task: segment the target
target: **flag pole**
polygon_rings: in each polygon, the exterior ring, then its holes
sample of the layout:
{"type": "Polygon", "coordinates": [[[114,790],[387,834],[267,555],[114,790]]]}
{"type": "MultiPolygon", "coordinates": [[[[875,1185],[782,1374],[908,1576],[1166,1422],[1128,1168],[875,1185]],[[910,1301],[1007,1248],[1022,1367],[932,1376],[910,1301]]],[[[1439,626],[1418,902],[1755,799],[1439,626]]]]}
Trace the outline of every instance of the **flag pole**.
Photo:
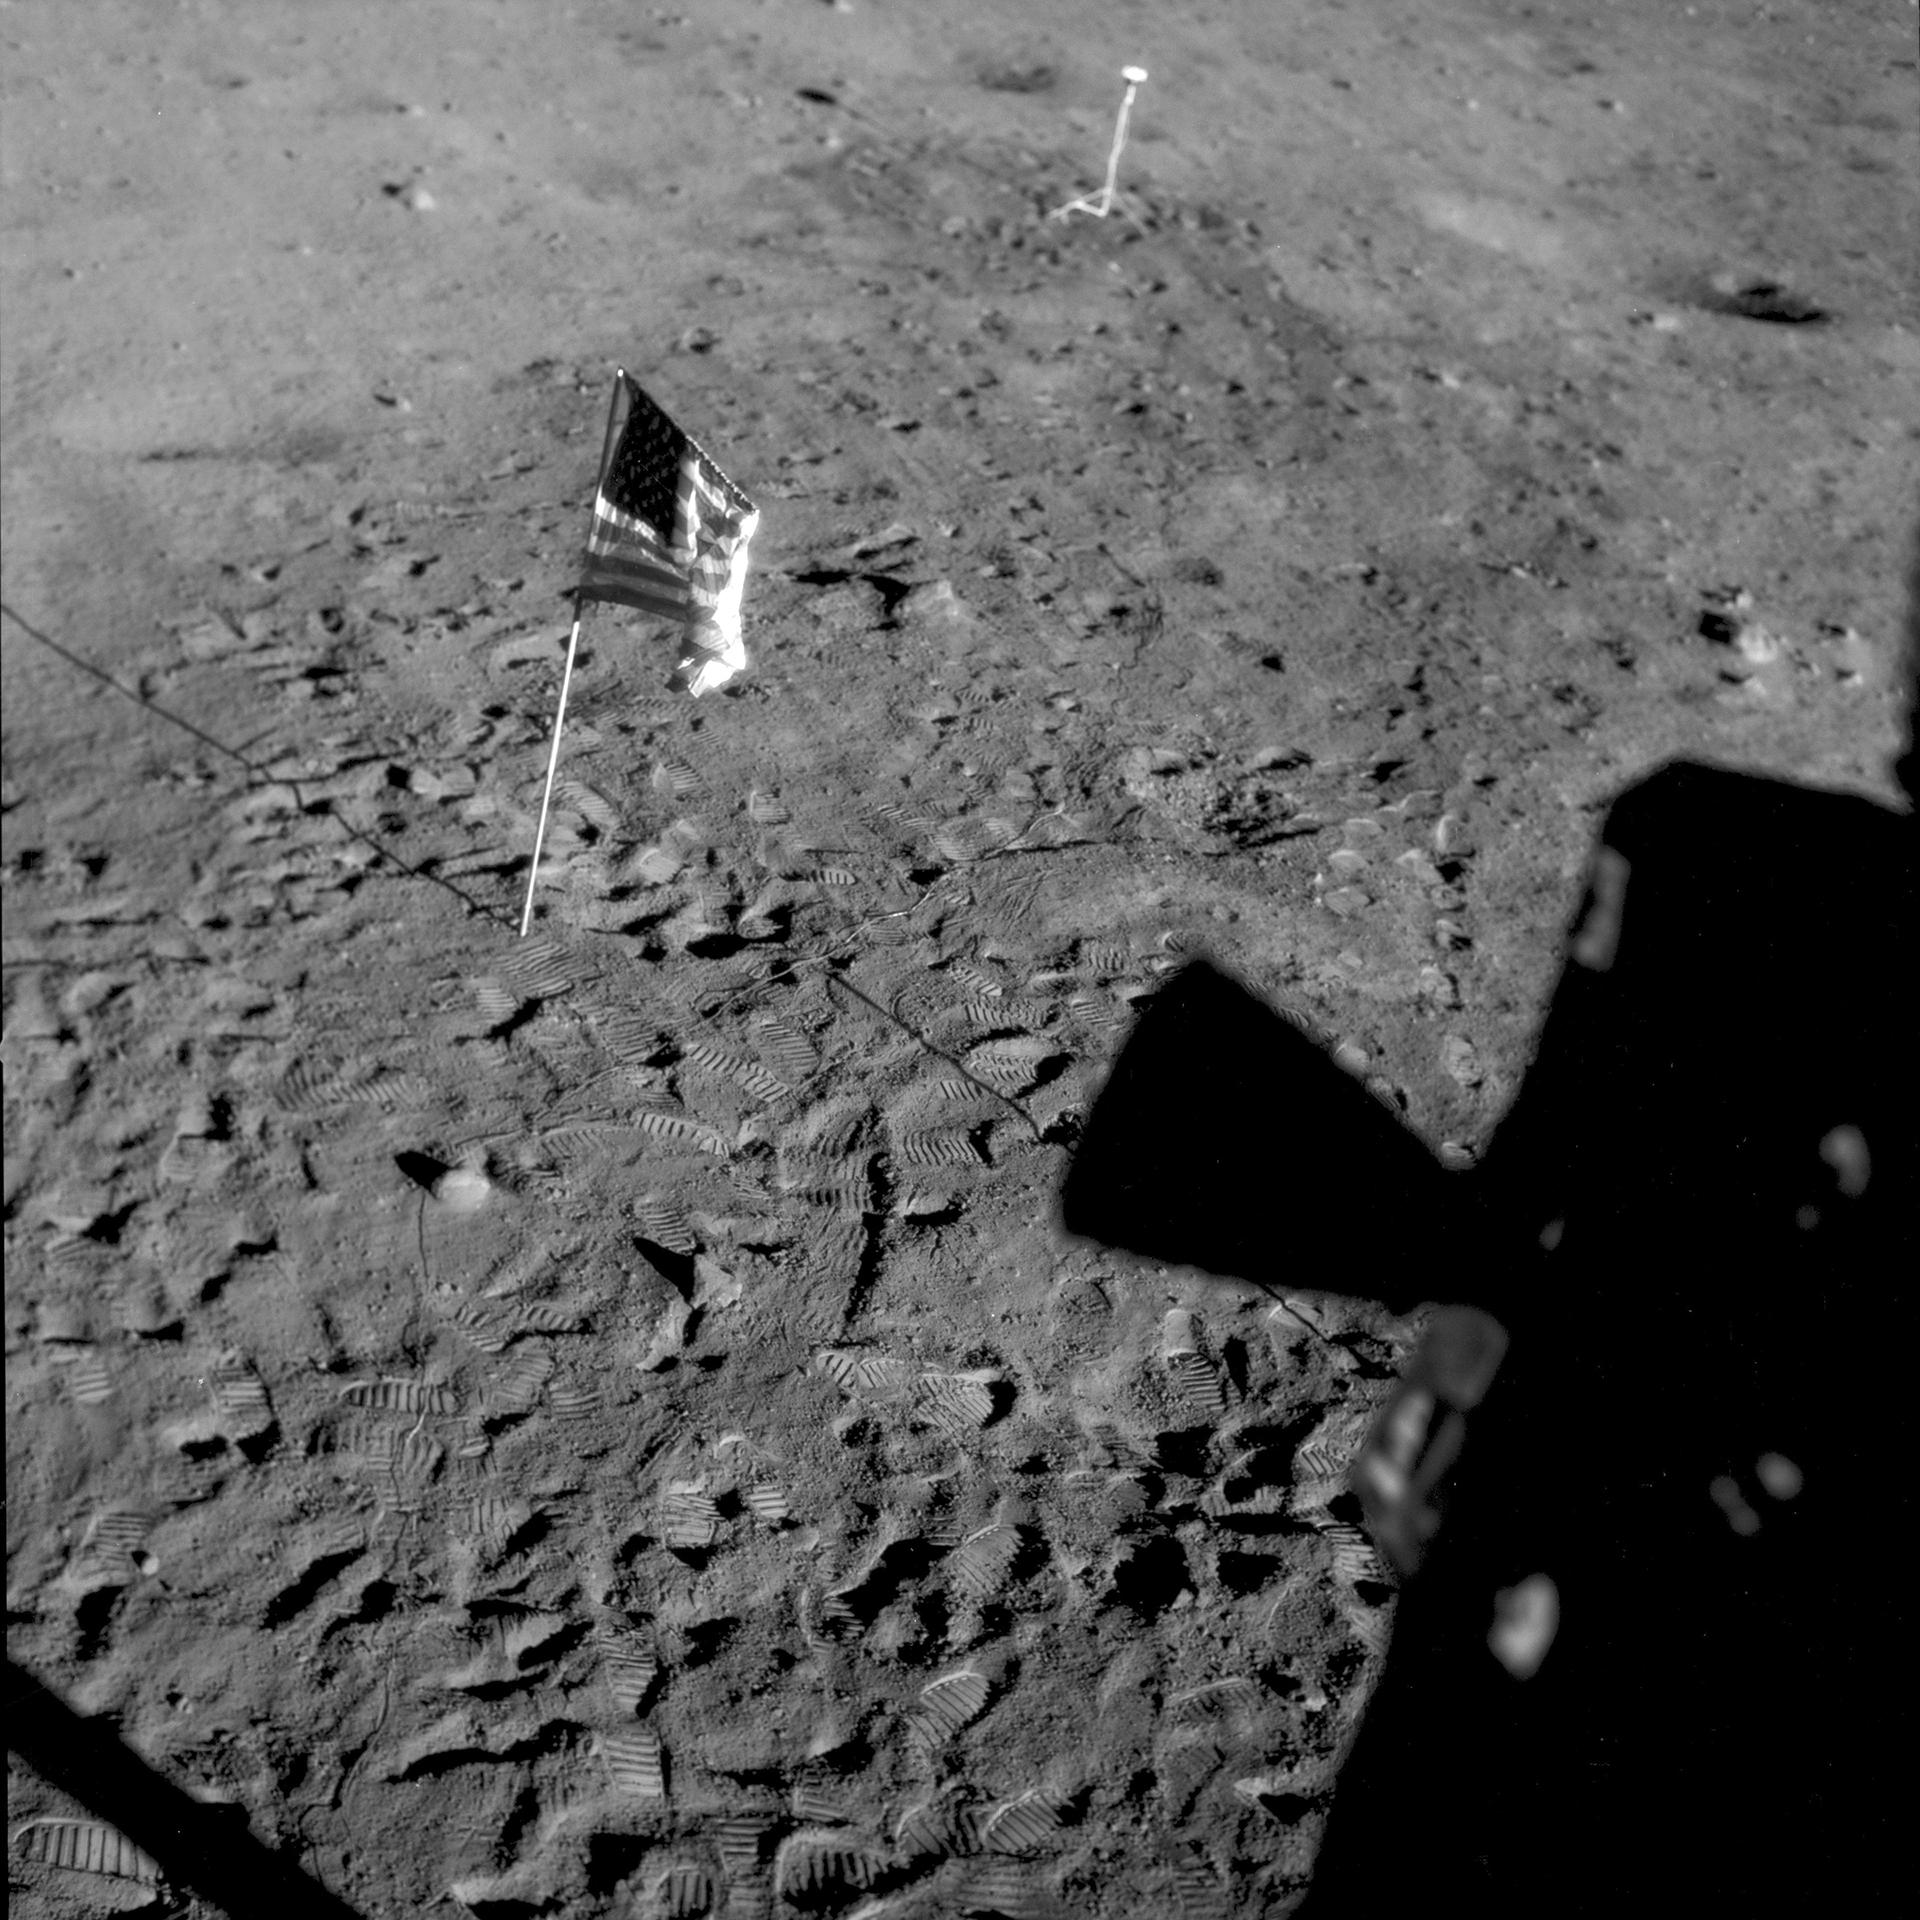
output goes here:
{"type": "MultiPolygon", "coordinates": [[[[557,706],[542,802],[519,933],[524,940],[530,929],[540,861],[557,766],[567,700],[576,659],[577,643],[586,602],[584,592],[576,591],[574,598],[575,608],[557,706]]],[[[596,483],[596,499],[605,482],[608,462],[614,445],[616,422],[626,387],[625,368],[617,367],[596,483]]]]}
{"type": "Polygon", "coordinates": [[[541,853],[557,766],[564,718],[585,603],[576,596],[575,615],[570,633],[562,682],[555,716],[543,797],[519,934],[524,939],[530,930],[541,853]]]}

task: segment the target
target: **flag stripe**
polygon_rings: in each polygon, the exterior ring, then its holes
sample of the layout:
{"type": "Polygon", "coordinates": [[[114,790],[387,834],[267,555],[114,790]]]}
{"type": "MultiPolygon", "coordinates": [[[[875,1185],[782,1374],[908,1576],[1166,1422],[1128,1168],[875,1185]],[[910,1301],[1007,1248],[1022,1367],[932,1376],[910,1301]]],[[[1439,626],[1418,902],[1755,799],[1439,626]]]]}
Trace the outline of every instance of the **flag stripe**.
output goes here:
{"type": "Polygon", "coordinates": [[[665,541],[655,537],[649,529],[642,528],[635,530],[615,524],[611,519],[601,517],[602,510],[597,515],[589,535],[588,551],[598,553],[616,553],[633,550],[658,556],[662,564],[673,564],[674,557],[665,541]]]}
{"type": "Polygon", "coordinates": [[[663,595],[674,599],[684,612],[688,596],[685,577],[675,570],[635,557],[588,554],[583,572],[589,577],[640,589],[653,588],[663,595]]]}
{"type": "Polygon", "coordinates": [[[623,605],[643,614],[666,621],[684,623],[686,615],[685,599],[669,599],[649,590],[630,587],[602,580],[588,579],[583,581],[579,590],[580,598],[623,605]]]}

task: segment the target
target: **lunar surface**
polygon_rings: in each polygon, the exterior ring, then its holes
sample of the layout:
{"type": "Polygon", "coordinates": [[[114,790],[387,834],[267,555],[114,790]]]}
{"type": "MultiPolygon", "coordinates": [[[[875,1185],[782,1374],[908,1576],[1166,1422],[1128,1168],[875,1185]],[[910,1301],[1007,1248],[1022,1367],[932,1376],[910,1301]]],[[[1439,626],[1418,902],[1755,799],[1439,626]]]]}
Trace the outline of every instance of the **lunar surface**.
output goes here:
{"type": "MultiPolygon", "coordinates": [[[[1486,0],[1308,5],[722,0],[702,4],[4,4],[4,994],[9,1654],[167,1779],[358,1914],[1237,1920],[1298,1904],[1394,1624],[1394,1581],[1344,1498],[1346,1470],[1423,1326],[1382,1306],[1365,1163],[1341,1191],[1271,1185],[1271,1268],[1223,1280],[1068,1238],[1057,1192],[1137,1001],[1202,953],[1305,1024],[1454,1169],[1475,1164],[1522,1080],[1608,797],[1676,753],[1890,798],[1919,349],[1901,249],[1915,148],[1912,8],[1486,0]],[[742,678],[696,700],[672,689],[673,636],[619,606],[587,607],[528,938],[518,928],[614,368],[625,367],[755,501],[742,678]],[[1127,86],[1136,87],[1104,217],[1097,209],[1127,86]]],[[[83,1798],[14,1763],[8,1873],[20,1915],[211,1911],[83,1798]]],[[[1211,1125],[1204,1060],[1173,1129],[1211,1125]]]]}

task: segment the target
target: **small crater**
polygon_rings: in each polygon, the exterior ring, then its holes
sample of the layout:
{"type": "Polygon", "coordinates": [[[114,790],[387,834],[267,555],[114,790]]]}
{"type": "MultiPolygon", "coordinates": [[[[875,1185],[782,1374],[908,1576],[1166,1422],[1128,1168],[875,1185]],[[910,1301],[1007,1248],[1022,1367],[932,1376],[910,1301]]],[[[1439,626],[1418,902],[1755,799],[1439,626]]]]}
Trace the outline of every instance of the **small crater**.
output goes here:
{"type": "Polygon", "coordinates": [[[949,1608],[946,1595],[935,1589],[913,1602],[912,1611],[924,1631],[929,1645],[944,1642],[949,1624],[949,1608]]]}
{"type": "Polygon", "coordinates": [[[131,1203],[95,1218],[85,1229],[82,1238],[107,1246],[118,1246],[124,1229],[136,1210],[137,1203],[131,1203]]]}
{"type": "Polygon", "coordinates": [[[1217,1573],[1221,1586],[1235,1596],[1244,1597],[1260,1591],[1276,1574],[1281,1564],[1278,1560],[1267,1556],[1226,1551],[1218,1554],[1217,1573]]]}
{"type": "Polygon", "coordinates": [[[75,1608],[76,1656],[83,1661],[96,1658],[104,1649],[112,1616],[122,1591],[117,1585],[94,1589],[82,1597],[75,1608]]]}
{"type": "Polygon", "coordinates": [[[978,69],[977,82],[985,90],[1006,93],[1028,95],[1052,91],[1058,83],[1058,69],[1050,63],[1036,62],[1031,64],[1011,63],[992,63],[978,69]]]}
{"type": "Polygon", "coordinates": [[[395,1584],[383,1579],[374,1579],[361,1590],[359,1608],[350,1618],[350,1624],[370,1624],[386,1618],[394,1611],[398,1597],[398,1590],[395,1584]]]}
{"type": "Polygon", "coordinates": [[[341,1552],[319,1557],[296,1580],[272,1597],[262,1615],[262,1625],[271,1628],[282,1625],[304,1611],[342,1571],[360,1557],[360,1549],[356,1547],[341,1552]]]}
{"type": "Polygon", "coordinates": [[[687,1647],[686,1666],[691,1669],[707,1664],[736,1636],[740,1623],[735,1617],[720,1617],[701,1622],[688,1628],[685,1635],[687,1647]]]}
{"type": "Polygon", "coordinates": [[[586,1852],[586,1884],[589,1895],[603,1898],[616,1892],[636,1872],[648,1855],[652,1844],[648,1839],[626,1835],[601,1833],[588,1836],[586,1852]]]}
{"type": "Polygon", "coordinates": [[[1257,1795],[1261,1809],[1280,1822],[1290,1824],[1299,1822],[1314,1810],[1314,1804],[1310,1797],[1295,1793],[1277,1793],[1268,1792],[1257,1795]]]}
{"type": "Polygon", "coordinates": [[[1707,310],[1774,324],[1802,325],[1823,323],[1831,317],[1828,311],[1793,289],[1781,283],[1763,279],[1758,279],[1731,286],[1716,286],[1701,303],[1707,310]]]}
{"type": "Polygon", "coordinates": [[[1365,1528],[1367,1521],[1365,1509],[1358,1495],[1350,1489],[1345,1489],[1331,1498],[1326,1504],[1326,1512],[1334,1520],[1353,1527],[1365,1528]]]}
{"type": "Polygon", "coordinates": [[[1207,1472],[1207,1447],[1213,1431],[1209,1428],[1198,1428],[1161,1431],[1154,1438],[1154,1461],[1157,1466],[1167,1472],[1193,1478],[1202,1478],[1207,1472]]]}
{"type": "Polygon", "coordinates": [[[1304,1682],[1295,1674],[1270,1664],[1260,1674],[1261,1683],[1276,1699],[1287,1699],[1304,1690],[1304,1682]]]}
{"type": "Polygon", "coordinates": [[[1178,1542],[1164,1535],[1143,1540],[1113,1569],[1112,1598],[1144,1622],[1155,1621],[1172,1606],[1182,1592],[1192,1593],[1193,1583],[1185,1555],[1178,1542]]]}
{"type": "Polygon", "coordinates": [[[1237,1397],[1244,1399],[1248,1391],[1249,1357],[1246,1341],[1236,1336],[1231,1336],[1222,1343],[1221,1350],[1222,1365],[1237,1397]]]}

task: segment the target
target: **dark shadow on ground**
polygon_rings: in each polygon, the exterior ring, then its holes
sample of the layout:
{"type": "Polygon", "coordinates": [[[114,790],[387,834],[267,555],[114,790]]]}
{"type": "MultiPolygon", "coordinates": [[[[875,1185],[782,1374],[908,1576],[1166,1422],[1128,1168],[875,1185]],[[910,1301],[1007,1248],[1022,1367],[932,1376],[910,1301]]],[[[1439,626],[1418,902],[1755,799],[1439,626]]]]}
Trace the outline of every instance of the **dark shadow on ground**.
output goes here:
{"type": "Polygon", "coordinates": [[[7,1745],[23,1762],[153,1858],[168,1884],[205,1900],[236,1920],[358,1920],[355,1911],[252,1836],[239,1809],[198,1801],[148,1765],[128,1747],[110,1721],[83,1717],[33,1676],[8,1659],[5,1684],[7,1745]]]}
{"type": "Polygon", "coordinates": [[[1907,1830],[1888,1735],[1911,1690],[1911,1607],[1894,1563],[1913,1516],[1902,1441],[1912,1362],[1916,1184],[1913,817],[1859,798],[1680,763],[1627,791],[1611,808],[1533,1066],[1479,1169],[1454,1176],[1308,1038],[1205,965],[1192,965],[1148,1005],[1093,1113],[1061,1198],[1068,1230],[1168,1262],[1389,1303],[1470,1303],[1498,1317],[1511,1345],[1448,1478],[1445,1523],[1403,1592],[1385,1673],[1344,1769],[1306,1914],[1725,1912],[1882,1911],[1906,1883],[1907,1830]],[[1500,1596],[1533,1593],[1541,1574],[1558,1594],[1558,1627],[1535,1672],[1518,1679],[1489,1647],[1500,1596]]]}

